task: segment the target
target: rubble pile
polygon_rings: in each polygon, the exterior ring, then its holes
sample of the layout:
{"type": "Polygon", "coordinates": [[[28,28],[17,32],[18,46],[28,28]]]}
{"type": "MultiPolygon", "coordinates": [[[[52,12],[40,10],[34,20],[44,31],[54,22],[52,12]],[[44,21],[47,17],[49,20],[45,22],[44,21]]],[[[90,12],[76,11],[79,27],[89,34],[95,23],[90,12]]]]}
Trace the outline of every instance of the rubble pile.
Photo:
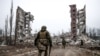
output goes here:
{"type": "Polygon", "coordinates": [[[79,35],[79,39],[83,40],[84,44],[87,46],[96,46],[94,47],[99,46],[100,46],[100,41],[99,40],[95,40],[85,35],[81,35],[80,37],[79,35]]]}
{"type": "Polygon", "coordinates": [[[0,56],[10,56],[19,54],[29,52],[35,50],[37,48],[33,48],[32,46],[18,45],[15,45],[17,46],[0,46],[0,56]]]}

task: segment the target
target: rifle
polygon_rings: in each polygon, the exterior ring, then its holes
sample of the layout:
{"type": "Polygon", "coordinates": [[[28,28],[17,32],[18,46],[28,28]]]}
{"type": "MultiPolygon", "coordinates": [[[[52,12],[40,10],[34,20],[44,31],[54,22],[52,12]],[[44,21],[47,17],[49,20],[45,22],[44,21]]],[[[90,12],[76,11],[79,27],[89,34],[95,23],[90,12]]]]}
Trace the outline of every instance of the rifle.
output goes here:
{"type": "Polygon", "coordinates": [[[48,46],[48,56],[50,56],[51,50],[51,46],[48,46]]]}

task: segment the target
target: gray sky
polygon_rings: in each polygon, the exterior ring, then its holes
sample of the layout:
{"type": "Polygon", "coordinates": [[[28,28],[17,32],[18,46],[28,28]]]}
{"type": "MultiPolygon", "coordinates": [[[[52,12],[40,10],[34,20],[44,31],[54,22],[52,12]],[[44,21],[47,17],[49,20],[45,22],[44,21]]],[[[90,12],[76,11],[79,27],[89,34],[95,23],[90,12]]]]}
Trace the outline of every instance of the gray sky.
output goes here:
{"type": "MultiPolygon", "coordinates": [[[[69,31],[70,31],[70,18],[71,20],[70,15],[70,9],[69,5],[71,4],[75,4],[77,5],[77,9],[80,9],[84,7],[85,4],[86,6],[86,21],[87,19],[86,23],[88,27],[91,27],[100,28],[99,22],[100,20],[100,15],[99,17],[100,11],[99,13],[100,8],[99,6],[100,0],[15,0],[13,1],[14,5],[13,4],[14,10],[13,8],[14,12],[14,20],[15,22],[16,12],[17,6],[19,6],[23,9],[28,12],[29,11],[34,15],[34,19],[35,19],[31,25],[33,30],[32,32],[34,33],[35,30],[40,30],[40,28],[42,25],[46,25],[48,29],[48,31],[52,32],[50,33],[54,33],[58,34],[58,32],[61,32],[63,28],[63,30],[64,32],[69,31]]],[[[0,0],[0,15],[1,13],[0,17],[1,21],[0,19],[0,28],[4,28],[5,21],[5,17],[6,19],[7,15],[10,16],[11,0],[0,0]]],[[[13,24],[15,24],[14,21],[13,24]]]]}

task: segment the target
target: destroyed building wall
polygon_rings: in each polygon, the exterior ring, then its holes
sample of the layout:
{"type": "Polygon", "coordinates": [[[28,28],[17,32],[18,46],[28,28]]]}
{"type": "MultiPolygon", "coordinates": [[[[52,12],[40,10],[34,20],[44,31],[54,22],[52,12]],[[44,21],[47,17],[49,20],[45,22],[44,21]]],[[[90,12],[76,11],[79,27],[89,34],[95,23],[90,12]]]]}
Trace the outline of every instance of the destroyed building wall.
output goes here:
{"type": "Polygon", "coordinates": [[[15,36],[17,39],[21,38],[25,36],[24,30],[25,24],[23,23],[25,23],[24,19],[25,21],[24,15],[25,17],[25,11],[19,7],[18,6],[16,13],[16,24],[15,28],[16,26],[15,32],[15,36]]]}
{"type": "Polygon", "coordinates": [[[74,4],[72,5],[70,5],[70,9],[71,17],[71,34],[73,38],[77,36],[77,35],[81,35],[84,34],[85,36],[86,32],[86,9],[84,5],[84,8],[77,11],[76,5],[74,4]]]}
{"type": "Polygon", "coordinates": [[[79,35],[86,34],[86,14],[85,5],[84,8],[79,10],[78,10],[77,14],[78,24],[77,25],[79,26],[77,27],[79,31],[78,34],[79,35]]]}
{"type": "Polygon", "coordinates": [[[32,16],[30,12],[27,12],[25,15],[25,32],[26,30],[25,35],[27,37],[31,36],[31,30],[32,30],[30,25],[30,21],[33,21],[33,14],[32,16]]]}
{"type": "Polygon", "coordinates": [[[73,38],[76,38],[77,32],[76,21],[76,17],[77,9],[75,4],[71,5],[70,4],[70,8],[71,18],[71,34],[73,38]]]}
{"type": "Polygon", "coordinates": [[[15,33],[15,38],[16,40],[21,39],[25,39],[26,35],[31,36],[28,34],[31,34],[31,30],[29,29],[31,29],[30,25],[30,21],[34,20],[33,19],[33,15],[30,14],[30,12],[25,12],[22,8],[18,7],[16,13],[16,20],[15,33]]]}

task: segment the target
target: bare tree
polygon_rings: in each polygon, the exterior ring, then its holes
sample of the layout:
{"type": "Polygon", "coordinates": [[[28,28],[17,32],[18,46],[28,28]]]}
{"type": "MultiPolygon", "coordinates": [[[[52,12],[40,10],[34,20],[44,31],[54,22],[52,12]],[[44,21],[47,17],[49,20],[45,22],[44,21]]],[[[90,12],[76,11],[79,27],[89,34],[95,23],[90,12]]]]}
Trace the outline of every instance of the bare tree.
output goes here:
{"type": "Polygon", "coordinates": [[[11,6],[10,17],[10,46],[11,44],[11,39],[12,31],[12,27],[13,15],[13,0],[12,1],[11,6]]]}
{"type": "Polygon", "coordinates": [[[96,34],[96,28],[93,28],[92,33],[93,38],[95,38],[96,34]]]}
{"type": "Polygon", "coordinates": [[[7,40],[7,35],[8,23],[8,15],[7,18],[5,21],[5,33],[6,45],[8,43],[7,40]]]}

